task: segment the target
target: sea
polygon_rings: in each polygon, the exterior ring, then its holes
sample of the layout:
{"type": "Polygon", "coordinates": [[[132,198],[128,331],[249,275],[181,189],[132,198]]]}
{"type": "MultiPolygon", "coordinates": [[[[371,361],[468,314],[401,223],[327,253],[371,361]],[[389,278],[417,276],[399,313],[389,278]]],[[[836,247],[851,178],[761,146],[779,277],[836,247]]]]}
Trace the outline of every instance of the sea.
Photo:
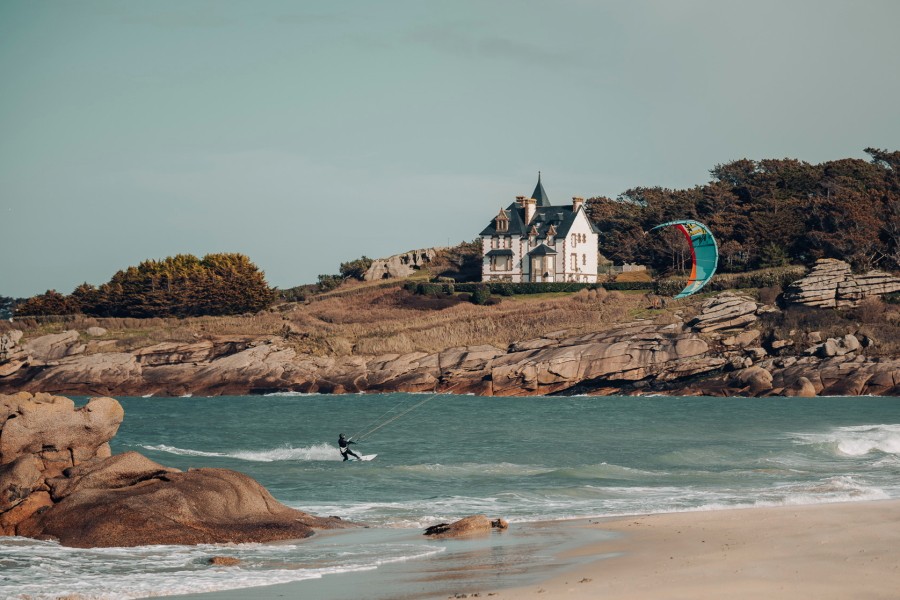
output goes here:
{"type": "MultiPolygon", "coordinates": [[[[329,395],[275,394],[237,397],[120,398],[126,417],[111,445],[114,453],[137,451],[162,464],[178,468],[217,467],[239,470],[257,479],[282,503],[320,516],[336,515],[371,527],[347,532],[327,532],[304,541],[263,544],[76,549],[24,538],[0,538],[0,598],[38,599],[63,597],[117,599],[208,593],[345,577],[356,572],[390,569],[392,564],[422,564],[462,552],[455,542],[433,542],[420,535],[424,527],[478,513],[508,519],[511,531],[534,531],[535,523],[639,514],[900,498],[900,397],[790,398],[622,397],[490,397],[414,394],[329,395]],[[378,456],[370,462],[343,462],[336,445],[339,432],[355,438],[354,451],[378,456]],[[210,556],[230,556],[242,561],[238,567],[211,567],[210,556]]],[[[549,560],[546,542],[531,554],[510,552],[522,572],[531,571],[529,564],[549,560]]],[[[517,539],[493,535],[492,554],[517,539]]],[[[562,549],[566,535],[549,536],[541,534],[562,549]]]]}

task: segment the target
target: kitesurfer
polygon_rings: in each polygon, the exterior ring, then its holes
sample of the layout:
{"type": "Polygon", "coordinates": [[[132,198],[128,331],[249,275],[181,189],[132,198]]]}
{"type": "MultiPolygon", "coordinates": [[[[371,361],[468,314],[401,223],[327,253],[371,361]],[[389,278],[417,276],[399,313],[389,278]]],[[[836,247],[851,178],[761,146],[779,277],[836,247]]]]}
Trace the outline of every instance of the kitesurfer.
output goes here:
{"type": "Polygon", "coordinates": [[[361,459],[361,457],[352,451],[349,447],[350,443],[351,444],[357,443],[350,439],[346,438],[344,433],[340,433],[338,442],[341,455],[344,461],[349,460],[349,456],[352,456],[358,459],[361,459]]]}

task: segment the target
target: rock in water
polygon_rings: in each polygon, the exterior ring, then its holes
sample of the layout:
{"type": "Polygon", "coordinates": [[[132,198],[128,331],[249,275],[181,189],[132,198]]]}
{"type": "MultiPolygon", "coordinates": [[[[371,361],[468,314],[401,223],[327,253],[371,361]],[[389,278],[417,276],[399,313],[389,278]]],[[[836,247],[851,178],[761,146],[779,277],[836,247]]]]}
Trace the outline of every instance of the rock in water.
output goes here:
{"type": "Polygon", "coordinates": [[[328,528],[347,526],[339,520],[318,518],[280,504],[258,483],[246,475],[224,469],[204,468],[180,472],[159,473],[135,484],[119,488],[92,487],[75,491],[50,508],[19,526],[18,535],[42,539],[54,538],[64,545],[78,547],[136,546],[140,545],[262,542],[310,537],[314,532],[313,527],[328,528]]]}
{"type": "Polygon", "coordinates": [[[78,410],[71,399],[43,394],[21,393],[0,397],[0,534],[59,540],[64,545],[81,547],[135,546],[139,545],[261,542],[309,537],[315,529],[354,527],[336,517],[319,518],[280,504],[261,485],[244,474],[222,469],[194,469],[184,472],[166,467],[133,452],[111,456],[108,442],[114,435],[125,414],[120,404],[112,398],[94,398],[78,410]]]}
{"type": "Polygon", "coordinates": [[[508,522],[501,518],[492,520],[484,515],[473,515],[449,524],[443,523],[432,526],[426,529],[424,535],[437,539],[453,538],[477,535],[483,535],[491,532],[492,529],[504,530],[508,528],[508,522]]]}

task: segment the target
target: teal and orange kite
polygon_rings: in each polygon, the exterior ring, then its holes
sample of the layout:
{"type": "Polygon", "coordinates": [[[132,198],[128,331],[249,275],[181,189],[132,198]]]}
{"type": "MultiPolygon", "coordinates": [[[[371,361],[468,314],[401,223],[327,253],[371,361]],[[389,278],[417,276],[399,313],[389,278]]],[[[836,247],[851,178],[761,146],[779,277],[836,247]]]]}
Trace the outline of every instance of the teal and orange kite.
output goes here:
{"type": "Polygon", "coordinates": [[[691,272],[686,287],[674,298],[682,298],[690,295],[700,290],[713,276],[716,270],[718,261],[718,250],[716,242],[710,230],[702,223],[692,220],[679,220],[661,224],[651,229],[651,231],[667,227],[673,226],[684,234],[690,244],[692,260],[691,272]]]}

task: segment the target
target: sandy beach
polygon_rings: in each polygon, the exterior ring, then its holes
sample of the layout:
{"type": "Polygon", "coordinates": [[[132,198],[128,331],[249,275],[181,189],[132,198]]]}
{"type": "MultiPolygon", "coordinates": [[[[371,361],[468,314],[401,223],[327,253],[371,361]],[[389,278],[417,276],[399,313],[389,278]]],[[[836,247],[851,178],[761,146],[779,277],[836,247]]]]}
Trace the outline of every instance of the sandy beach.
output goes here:
{"type": "Polygon", "coordinates": [[[814,598],[898,598],[900,586],[900,500],[645,515],[604,521],[588,525],[621,534],[619,538],[577,550],[578,555],[622,553],[618,556],[585,564],[536,585],[501,591],[495,598],[565,598],[573,600],[593,598],[640,599],[755,598],[779,599],[814,598]]]}
{"type": "Polygon", "coordinates": [[[263,599],[297,597],[324,599],[383,599],[432,600],[468,597],[507,599],[534,598],[541,600],[610,598],[626,600],[639,599],[757,598],[776,599],[897,599],[900,581],[900,500],[875,501],[642,515],[618,518],[514,524],[508,533],[492,534],[489,539],[451,540],[449,552],[432,559],[384,565],[375,570],[324,577],[316,580],[182,597],[203,600],[263,599]],[[545,551],[563,536],[574,541],[559,553],[545,551]]]}

